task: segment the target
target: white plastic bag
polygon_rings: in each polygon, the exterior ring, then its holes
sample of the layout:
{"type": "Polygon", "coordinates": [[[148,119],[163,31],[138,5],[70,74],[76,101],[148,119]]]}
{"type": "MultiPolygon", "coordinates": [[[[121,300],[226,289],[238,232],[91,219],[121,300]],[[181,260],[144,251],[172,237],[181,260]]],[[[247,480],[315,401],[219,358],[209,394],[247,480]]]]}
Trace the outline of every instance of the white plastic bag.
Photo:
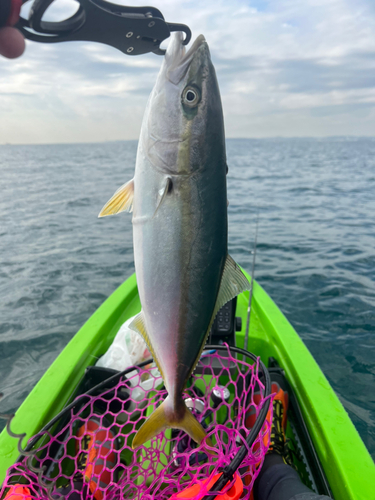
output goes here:
{"type": "Polygon", "coordinates": [[[137,333],[128,327],[134,318],[130,318],[123,324],[115,337],[113,342],[106,353],[97,361],[96,366],[114,369],[120,371],[122,371],[131,366],[136,365],[147,359],[149,359],[151,356],[146,344],[141,336],[137,333]]]}
{"type": "MultiPolygon", "coordinates": [[[[127,368],[138,364],[150,358],[151,356],[146,344],[141,336],[128,327],[134,318],[130,318],[123,324],[115,337],[113,342],[106,353],[97,361],[96,366],[101,367],[114,369],[120,371],[126,370],[127,368]]],[[[117,418],[124,418],[126,422],[128,414],[143,407],[146,403],[145,397],[148,392],[157,388],[163,381],[159,371],[154,363],[152,363],[149,377],[141,382],[140,376],[136,369],[125,375],[130,379],[131,389],[131,404],[126,413],[117,418]]]]}

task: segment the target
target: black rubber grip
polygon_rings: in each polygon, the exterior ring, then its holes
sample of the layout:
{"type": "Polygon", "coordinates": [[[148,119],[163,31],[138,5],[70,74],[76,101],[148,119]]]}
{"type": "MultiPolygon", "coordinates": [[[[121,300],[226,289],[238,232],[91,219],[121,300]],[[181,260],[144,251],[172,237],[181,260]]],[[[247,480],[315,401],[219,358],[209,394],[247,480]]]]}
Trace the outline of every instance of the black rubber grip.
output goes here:
{"type": "Polygon", "coordinates": [[[11,10],[11,6],[12,0],[0,0],[0,28],[6,25],[7,22],[9,18],[11,10]]]}
{"type": "Polygon", "coordinates": [[[165,50],[160,49],[160,45],[174,31],[182,31],[186,34],[183,42],[184,46],[189,43],[191,36],[190,28],[181,24],[167,23],[159,10],[153,7],[131,7],[112,3],[107,0],[77,0],[80,8],[69,18],[59,22],[43,21],[43,15],[55,0],[34,0],[27,20],[21,16],[16,26],[27,39],[45,43],[54,43],[68,41],[92,41],[106,44],[116,48],[125,54],[133,56],[153,52],[159,55],[163,55],[165,50]]]}

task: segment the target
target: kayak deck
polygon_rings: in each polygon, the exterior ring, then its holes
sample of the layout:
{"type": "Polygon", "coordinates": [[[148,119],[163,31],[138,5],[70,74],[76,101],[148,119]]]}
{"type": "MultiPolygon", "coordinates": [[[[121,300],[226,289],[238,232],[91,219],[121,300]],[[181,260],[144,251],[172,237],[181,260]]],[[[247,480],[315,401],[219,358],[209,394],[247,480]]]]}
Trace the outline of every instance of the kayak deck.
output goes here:
{"type": "MultiPolygon", "coordinates": [[[[259,356],[266,363],[272,356],[285,371],[287,379],[293,389],[299,403],[307,427],[324,470],[334,497],[341,500],[362,500],[371,498],[375,481],[375,465],[344,408],[305,345],[282,313],[262,288],[254,281],[250,332],[248,350],[259,356]]],[[[18,410],[12,422],[12,432],[26,433],[27,439],[36,433],[64,407],[82,377],[87,366],[95,364],[97,358],[108,349],[121,325],[129,318],[141,311],[135,275],[133,275],[118,288],[87,321],[49,368],[18,410]]],[[[0,434],[0,483],[5,478],[6,469],[18,459],[17,440],[8,436],[5,430],[0,434]]],[[[243,348],[249,292],[245,292],[238,297],[236,315],[242,317],[242,330],[236,334],[237,346],[243,348]]]]}

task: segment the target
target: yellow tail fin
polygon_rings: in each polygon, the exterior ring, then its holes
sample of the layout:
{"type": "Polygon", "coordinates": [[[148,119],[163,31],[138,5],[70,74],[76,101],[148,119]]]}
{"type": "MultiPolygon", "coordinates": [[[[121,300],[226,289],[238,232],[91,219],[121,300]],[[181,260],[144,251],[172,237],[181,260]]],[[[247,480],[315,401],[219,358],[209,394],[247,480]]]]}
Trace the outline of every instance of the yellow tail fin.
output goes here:
{"type": "MultiPolygon", "coordinates": [[[[181,419],[174,418],[173,415],[168,407],[169,403],[169,395],[164,402],[156,409],[141,427],[136,434],[131,445],[133,449],[143,444],[167,428],[171,428],[180,429],[186,432],[199,445],[206,436],[206,433],[201,424],[196,419],[191,412],[182,401],[183,407],[184,407],[183,418],[181,419]]],[[[211,441],[208,437],[207,442],[208,446],[213,446],[211,441]]]]}

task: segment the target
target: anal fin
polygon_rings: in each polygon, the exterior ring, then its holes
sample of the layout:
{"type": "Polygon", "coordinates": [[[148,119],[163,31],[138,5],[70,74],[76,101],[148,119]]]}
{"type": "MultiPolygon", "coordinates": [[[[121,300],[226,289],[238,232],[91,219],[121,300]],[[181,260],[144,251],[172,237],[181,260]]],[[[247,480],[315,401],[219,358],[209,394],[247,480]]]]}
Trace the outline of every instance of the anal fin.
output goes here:
{"type": "Polygon", "coordinates": [[[164,378],[160,363],[156,355],[149,337],[147,330],[144,315],[142,310],[138,315],[136,315],[131,323],[130,322],[129,328],[142,336],[145,341],[162,377],[164,378]]]}

